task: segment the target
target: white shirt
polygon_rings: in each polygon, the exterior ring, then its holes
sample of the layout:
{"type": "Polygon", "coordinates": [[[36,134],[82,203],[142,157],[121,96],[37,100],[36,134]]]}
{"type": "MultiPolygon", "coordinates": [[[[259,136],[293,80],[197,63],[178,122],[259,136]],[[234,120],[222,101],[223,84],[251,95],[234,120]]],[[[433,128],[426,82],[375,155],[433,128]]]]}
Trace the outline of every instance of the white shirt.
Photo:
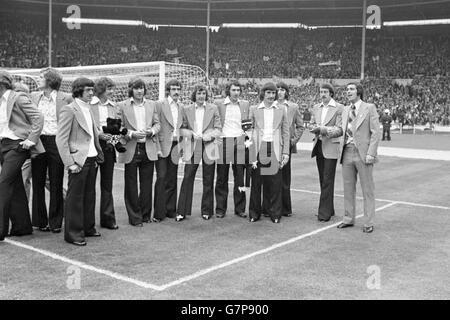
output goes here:
{"type": "Polygon", "coordinates": [[[194,131],[197,135],[201,136],[203,131],[203,122],[206,104],[207,103],[203,103],[203,105],[199,106],[197,103],[195,106],[195,126],[194,131]]]}
{"type": "Polygon", "coordinates": [[[238,137],[244,134],[242,127],[241,115],[241,111],[238,103],[232,103],[228,96],[224,101],[224,105],[226,106],[225,118],[223,127],[222,132],[224,137],[238,137]]]}
{"type": "MultiPolygon", "coordinates": [[[[136,120],[137,130],[138,131],[145,131],[146,129],[146,118],[145,107],[144,105],[146,101],[145,97],[140,104],[138,104],[134,101],[133,97],[130,98],[136,120]]],[[[140,143],[144,143],[146,142],[146,138],[141,138],[143,139],[136,140],[140,143]]]]}
{"type": "Polygon", "coordinates": [[[94,140],[94,134],[93,127],[94,125],[90,110],[90,105],[87,103],[77,98],[75,98],[76,103],[80,106],[80,110],[81,109],[88,127],[88,131],[91,137],[89,144],[89,149],[87,157],[95,157],[98,155],[94,140]]]}
{"type": "Polygon", "coordinates": [[[278,109],[278,105],[276,101],[269,107],[266,107],[264,103],[263,102],[257,107],[260,109],[264,109],[264,125],[263,132],[262,141],[269,142],[273,142],[274,131],[273,127],[274,115],[274,108],[278,109]]]}
{"type": "Polygon", "coordinates": [[[334,99],[331,98],[327,105],[324,105],[322,101],[321,108],[322,106],[321,120],[320,124],[321,126],[325,125],[325,119],[330,105],[331,106],[336,107],[336,103],[334,99]]]}
{"type": "MultiPolygon", "coordinates": [[[[359,109],[361,105],[361,100],[358,100],[355,104],[354,102],[356,115],[355,119],[353,119],[352,123],[348,123],[347,126],[347,130],[352,130],[353,133],[353,125],[356,125],[356,122],[359,109]]],[[[348,135],[346,144],[353,143],[354,143],[353,135],[352,137],[349,136],[348,135]]],[[[350,117],[350,114],[352,111],[351,107],[350,107],[348,116],[350,117]]]]}
{"type": "Polygon", "coordinates": [[[103,103],[99,100],[98,108],[99,114],[99,124],[101,127],[107,125],[107,119],[109,116],[109,108],[113,108],[115,107],[115,103],[108,99],[105,103],[103,103]]]}
{"type": "Polygon", "coordinates": [[[177,103],[169,96],[167,97],[170,109],[172,116],[174,128],[173,137],[176,138],[177,136],[177,131],[178,117],[178,113],[179,107],[177,103]]]}
{"type": "Polygon", "coordinates": [[[0,99],[0,140],[4,138],[8,138],[12,140],[20,140],[20,138],[15,135],[9,128],[9,121],[7,113],[7,102],[9,98],[11,91],[12,90],[6,90],[6,91],[0,99]]]}
{"type": "Polygon", "coordinates": [[[44,117],[44,124],[43,129],[41,135],[48,135],[55,136],[57,132],[57,119],[56,104],[57,92],[58,91],[54,90],[50,93],[50,97],[48,97],[43,93],[38,105],[38,109],[43,113],[44,117]]]}

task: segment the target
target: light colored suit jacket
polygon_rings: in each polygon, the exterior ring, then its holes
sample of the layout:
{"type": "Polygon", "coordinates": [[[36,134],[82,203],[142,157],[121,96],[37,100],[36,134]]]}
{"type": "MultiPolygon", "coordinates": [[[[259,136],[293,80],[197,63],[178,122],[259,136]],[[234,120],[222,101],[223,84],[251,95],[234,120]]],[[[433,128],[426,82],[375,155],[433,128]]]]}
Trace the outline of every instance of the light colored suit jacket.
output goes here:
{"type": "MultiPolygon", "coordinates": [[[[203,136],[207,135],[211,137],[211,141],[204,141],[205,148],[205,152],[209,155],[215,154],[216,148],[218,152],[217,144],[218,144],[217,138],[219,138],[221,134],[221,125],[219,112],[217,106],[213,104],[207,103],[204,111],[202,132],[203,136]]],[[[195,149],[192,133],[195,129],[195,103],[187,106],[182,109],[182,125],[180,129],[180,133],[183,138],[183,161],[188,162],[191,158],[195,149]]]]}
{"type": "Polygon", "coordinates": [[[175,129],[177,131],[177,136],[180,137],[179,129],[181,128],[182,122],[182,112],[183,106],[179,101],[178,106],[178,119],[177,123],[176,128],[174,126],[174,121],[168,100],[167,98],[156,102],[156,108],[159,116],[160,124],[161,128],[158,134],[158,147],[161,153],[161,157],[165,157],[169,156],[172,147],[173,135],[175,129]]]}
{"type": "MultiPolygon", "coordinates": [[[[102,132],[103,130],[100,124],[100,119],[99,106],[100,102],[98,101],[95,103],[91,104],[91,108],[95,123],[99,132],[102,132]]],[[[107,105],[108,115],[108,117],[111,118],[116,119],[120,119],[121,115],[119,107],[118,107],[116,103],[114,106],[107,105]]]]}
{"type": "MultiPolygon", "coordinates": [[[[353,135],[354,143],[358,151],[363,162],[365,163],[366,155],[370,155],[376,158],[377,162],[377,150],[381,134],[379,118],[375,105],[362,101],[355,121],[355,130],[353,130],[353,135]]],[[[338,158],[342,163],[342,156],[344,145],[345,133],[347,126],[350,109],[350,106],[345,106],[342,115],[342,129],[343,134],[340,140],[339,154],[338,158]]]]}
{"type": "MultiPolygon", "coordinates": [[[[57,91],[56,102],[56,111],[57,121],[59,121],[59,115],[61,110],[63,106],[70,104],[73,100],[72,96],[68,94],[61,92],[62,91],[57,91]]],[[[32,92],[30,95],[33,102],[38,106],[40,101],[43,96],[44,93],[42,91],[38,91],[36,92],[32,92]]]]}
{"type": "MultiPolygon", "coordinates": [[[[322,150],[323,156],[327,159],[338,159],[339,153],[339,149],[340,137],[343,133],[342,128],[342,114],[344,106],[336,102],[336,106],[329,106],[326,116],[323,124],[321,122],[323,107],[321,107],[321,103],[314,105],[312,113],[311,121],[321,125],[325,130],[319,134],[316,134],[313,143],[313,152],[320,135],[321,136],[322,144],[322,150]]],[[[311,157],[313,157],[316,155],[312,152],[311,157]]]]}
{"type": "Polygon", "coordinates": [[[9,128],[15,135],[21,139],[34,142],[36,144],[30,150],[31,154],[43,153],[45,151],[39,139],[44,123],[44,116],[26,93],[11,91],[7,103],[7,119],[9,119],[9,128]]]}
{"type": "MultiPolygon", "coordinates": [[[[289,137],[289,128],[286,111],[280,107],[274,109],[273,126],[274,134],[273,141],[275,154],[278,161],[281,161],[281,155],[284,154],[289,155],[290,142],[289,137]]],[[[252,141],[251,149],[253,153],[252,159],[256,159],[257,155],[259,152],[262,141],[264,124],[264,109],[259,107],[260,104],[250,107],[250,118],[253,124],[252,141]]]]}
{"type": "Polygon", "coordinates": [[[290,135],[290,142],[292,153],[297,153],[297,147],[296,145],[300,139],[302,135],[304,130],[304,126],[303,121],[298,104],[294,103],[290,101],[285,102],[286,107],[287,117],[290,135]]]}
{"type": "MultiPolygon", "coordinates": [[[[155,135],[146,138],[146,151],[148,159],[152,161],[158,160],[158,150],[157,141],[158,133],[160,130],[160,123],[157,111],[156,110],[156,103],[151,100],[146,100],[144,104],[146,117],[146,129],[148,130],[153,129],[155,135]]],[[[118,104],[122,119],[122,125],[129,130],[137,131],[137,123],[133,106],[130,99],[126,99],[118,104]]],[[[127,134],[126,152],[122,153],[119,153],[118,162],[127,164],[131,162],[135,154],[137,139],[129,137],[131,136],[127,134]]]]}
{"type": "MultiPolygon", "coordinates": [[[[58,130],[56,136],[56,144],[61,158],[66,168],[76,164],[83,167],[88,155],[90,142],[92,138],[89,132],[88,125],[80,106],[74,100],[72,103],[61,108],[58,123],[58,130]]],[[[98,154],[97,157],[97,162],[102,163],[104,159],[102,151],[99,142],[97,128],[93,120],[93,125],[94,143],[98,154]]],[[[93,118],[92,110],[90,110],[91,116],[93,118]]]]}

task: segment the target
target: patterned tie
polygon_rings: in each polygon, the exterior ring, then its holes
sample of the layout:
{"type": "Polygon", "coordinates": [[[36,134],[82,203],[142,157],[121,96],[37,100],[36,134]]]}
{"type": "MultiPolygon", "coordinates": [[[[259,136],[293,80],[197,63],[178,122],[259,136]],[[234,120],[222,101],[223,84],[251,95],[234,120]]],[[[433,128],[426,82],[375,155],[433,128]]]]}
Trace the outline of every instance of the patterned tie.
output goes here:
{"type": "Polygon", "coordinates": [[[346,139],[347,141],[349,137],[353,137],[353,125],[349,126],[356,118],[356,109],[355,105],[352,104],[351,109],[351,113],[350,111],[347,125],[346,135],[346,139]]]}

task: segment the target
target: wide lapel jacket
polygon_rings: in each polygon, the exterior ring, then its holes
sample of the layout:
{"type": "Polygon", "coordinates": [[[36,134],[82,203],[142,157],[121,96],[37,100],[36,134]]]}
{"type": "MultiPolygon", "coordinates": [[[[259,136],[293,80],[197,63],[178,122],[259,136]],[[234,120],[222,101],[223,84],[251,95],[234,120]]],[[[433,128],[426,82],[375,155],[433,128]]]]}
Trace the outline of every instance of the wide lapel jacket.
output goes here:
{"type": "MultiPolygon", "coordinates": [[[[286,111],[282,109],[282,106],[278,106],[275,102],[273,117],[273,140],[274,150],[277,160],[281,162],[281,154],[285,154],[289,155],[289,129],[286,111]]],[[[264,125],[264,104],[262,103],[252,107],[251,115],[250,117],[253,122],[253,138],[254,150],[253,155],[255,160],[258,152],[259,152],[262,141],[264,125]]]]}
{"type": "MultiPolygon", "coordinates": [[[[100,115],[99,108],[101,103],[99,99],[95,99],[92,104],[91,102],[91,107],[92,113],[94,117],[94,120],[99,131],[102,131],[102,127],[100,125],[100,115]]],[[[110,118],[117,119],[115,118],[120,118],[120,113],[117,106],[114,102],[110,101],[109,100],[106,106],[107,108],[107,117],[110,118]]]]}

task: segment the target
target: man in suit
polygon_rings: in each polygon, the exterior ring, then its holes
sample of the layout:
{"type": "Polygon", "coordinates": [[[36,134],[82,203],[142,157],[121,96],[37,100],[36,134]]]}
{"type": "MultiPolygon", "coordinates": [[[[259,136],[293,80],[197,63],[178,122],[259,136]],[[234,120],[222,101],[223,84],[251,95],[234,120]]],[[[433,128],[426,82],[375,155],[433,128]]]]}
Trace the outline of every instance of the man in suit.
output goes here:
{"type": "Polygon", "coordinates": [[[290,137],[289,142],[289,161],[285,164],[281,170],[282,178],[282,215],[288,217],[292,215],[292,211],[291,194],[290,190],[291,186],[291,167],[292,153],[297,153],[297,144],[303,133],[304,127],[302,118],[298,104],[289,101],[290,94],[288,85],[283,82],[277,82],[278,106],[283,107],[286,111],[290,137]]]}
{"type": "Polygon", "coordinates": [[[38,107],[44,116],[44,126],[40,138],[46,152],[33,158],[31,162],[32,184],[33,193],[32,206],[32,225],[42,231],[51,231],[55,233],[61,232],[64,210],[63,187],[64,169],[64,165],[59,154],[55,141],[60,113],[61,108],[66,105],[70,104],[73,100],[71,96],[59,91],[62,80],[62,75],[56,69],[50,68],[46,68],[40,72],[39,85],[40,91],[31,93],[31,99],[38,107]],[[47,172],[49,177],[50,193],[48,216],[45,198],[45,191],[47,172]]]}
{"type": "Polygon", "coordinates": [[[30,153],[34,148],[36,152],[43,152],[42,145],[39,144],[39,136],[43,127],[44,119],[42,114],[28,96],[24,93],[13,91],[13,78],[7,71],[0,71],[0,163],[2,168],[0,172],[0,242],[8,235],[9,227],[9,220],[11,220],[12,226],[9,236],[19,236],[32,234],[33,231],[29,213],[28,202],[24,187],[21,168],[26,159],[30,157],[30,153]]]}
{"type": "Polygon", "coordinates": [[[107,77],[102,77],[95,81],[94,90],[94,97],[91,102],[91,107],[93,118],[99,133],[99,140],[104,156],[104,162],[99,165],[100,169],[100,188],[101,192],[100,205],[100,226],[112,230],[116,230],[119,228],[116,223],[113,194],[113,184],[114,168],[116,160],[116,151],[113,145],[106,143],[111,139],[111,135],[103,132],[103,126],[107,126],[107,118],[120,119],[121,117],[119,110],[115,102],[112,101],[114,93],[115,85],[114,81],[107,77]]]}
{"type": "Polygon", "coordinates": [[[316,158],[316,162],[319,174],[319,178],[321,191],[317,217],[320,222],[327,222],[335,215],[334,204],[334,190],[335,174],[339,149],[340,137],[329,135],[333,132],[340,134],[339,129],[342,125],[342,114],[343,106],[334,100],[334,90],[333,86],[327,83],[323,83],[320,87],[319,92],[322,102],[313,106],[312,118],[312,122],[309,127],[311,132],[315,134],[311,156],[316,158]]]}
{"type": "Polygon", "coordinates": [[[255,222],[259,220],[262,212],[267,212],[274,223],[279,223],[282,215],[282,193],[281,195],[282,183],[281,169],[289,160],[289,150],[290,146],[289,135],[289,128],[286,111],[284,106],[279,106],[277,102],[277,88],[274,83],[268,82],[261,88],[259,97],[261,102],[259,105],[252,106],[250,110],[250,118],[253,124],[252,145],[252,149],[250,157],[253,164],[249,214],[250,212],[250,222],[255,222]],[[261,190],[263,187],[263,205],[261,202],[261,190]]]}
{"type": "Polygon", "coordinates": [[[56,145],[62,160],[69,172],[68,181],[68,188],[64,208],[65,218],[64,239],[69,243],[79,246],[86,246],[85,237],[100,237],[95,227],[96,176],[97,164],[103,162],[103,155],[99,141],[97,128],[94,121],[90,103],[94,94],[94,81],[81,77],[74,80],[72,84],[72,95],[74,101],[60,110],[56,140],[56,145]]]}
{"type": "Polygon", "coordinates": [[[136,77],[131,79],[128,84],[128,94],[129,98],[119,103],[119,108],[122,119],[122,125],[128,129],[126,148],[126,153],[119,153],[119,163],[125,163],[125,192],[124,197],[130,225],[142,228],[143,224],[151,222],[153,177],[155,163],[158,159],[158,152],[157,135],[160,130],[160,124],[155,102],[145,98],[147,91],[145,83],[141,78],[136,77]],[[139,171],[139,190],[138,187],[138,169],[139,171]]]}
{"type": "Polygon", "coordinates": [[[350,106],[344,107],[342,115],[342,125],[341,132],[343,133],[340,143],[338,159],[341,159],[344,185],[344,202],[345,214],[342,223],[337,226],[341,229],[353,226],[355,221],[355,207],[357,175],[359,176],[364,200],[364,215],[365,219],[363,232],[368,233],[374,232],[373,221],[375,213],[375,203],[373,173],[373,166],[377,159],[377,150],[380,137],[380,125],[376,108],[374,104],[367,103],[363,101],[363,87],[359,84],[353,83],[349,83],[346,88],[347,97],[350,102],[350,106]]]}
{"type": "Polygon", "coordinates": [[[160,152],[156,163],[157,179],[155,185],[155,204],[154,221],[160,221],[167,217],[172,218],[176,218],[177,191],[179,152],[180,129],[182,122],[182,116],[181,111],[183,107],[180,100],[182,86],[180,81],[174,79],[167,82],[166,87],[166,98],[160,101],[158,101],[156,105],[161,128],[158,134],[158,140],[160,152]]]}
{"type": "Polygon", "coordinates": [[[216,139],[220,137],[221,131],[220,115],[216,106],[207,102],[208,98],[208,93],[206,87],[201,84],[195,86],[190,100],[195,103],[183,108],[182,116],[182,122],[180,133],[183,138],[183,160],[185,164],[184,176],[181,187],[178,202],[176,221],[181,221],[185,219],[186,215],[191,215],[194,184],[195,177],[201,158],[202,160],[203,190],[201,205],[201,215],[204,220],[208,220],[212,217],[214,208],[213,209],[214,195],[213,189],[215,166],[215,160],[218,155],[218,148],[216,139]]]}
{"type": "Polygon", "coordinates": [[[215,189],[216,203],[216,217],[223,218],[227,212],[228,189],[228,183],[230,163],[232,163],[232,167],[234,180],[233,196],[234,202],[234,214],[240,217],[246,218],[245,210],[246,206],[245,181],[245,172],[248,165],[248,148],[245,147],[245,142],[248,137],[243,129],[242,124],[245,120],[249,120],[249,101],[238,99],[242,92],[242,88],[238,81],[232,81],[226,85],[225,93],[227,98],[215,101],[218,108],[221,122],[222,130],[220,149],[220,157],[217,162],[217,176],[215,189]]]}

